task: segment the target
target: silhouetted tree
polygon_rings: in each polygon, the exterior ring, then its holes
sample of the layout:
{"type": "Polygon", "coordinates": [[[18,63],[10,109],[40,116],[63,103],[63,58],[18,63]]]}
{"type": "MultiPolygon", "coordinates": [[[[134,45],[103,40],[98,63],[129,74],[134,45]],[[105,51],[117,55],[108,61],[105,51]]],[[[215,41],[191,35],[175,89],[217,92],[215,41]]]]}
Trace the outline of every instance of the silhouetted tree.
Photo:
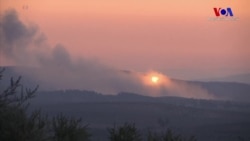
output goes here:
{"type": "Polygon", "coordinates": [[[169,129],[165,132],[162,133],[164,134],[160,134],[154,133],[150,131],[148,134],[147,141],[196,141],[195,137],[193,136],[191,136],[191,137],[187,139],[178,134],[176,134],[170,129],[169,129]]]}
{"type": "MultiPolygon", "coordinates": [[[[87,127],[80,124],[81,120],[79,119],[72,119],[74,118],[69,119],[62,115],[62,114],[55,117],[50,122],[47,117],[42,115],[40,111],[35,111],[30,114],[27,113],[27,109],[29,105],[26,101],[34,96],[36,91],[37,91],[38,87],[32,90],[26,88],[24,92],[23,86],[20,83],[22,77],[18,77],[15,81],[12,77],[9,86],[4,90],[0,90],[0,141],[88,141],[90,136],[87,130],[87,127]]],[[[2,77],[3,70],[0,70],[0,81],[2,77]]]]}
{"type": "Polygon", "coordinates": [[[81,119],[72,119],[74,118],[69,119],[63,115],[61,114],[53,118],[52,123],[52,129],[54,133],[53,140],[54,141],[88,141],[90,136],[90,135],[87,131],[87,126],[82,126],[80,125],[81,119]]]}
{"type": "MultiPolygon", "coordinates": [[[[28,89],[23,90],[23,86],[20,84],[21,78],[22,77],[18,77],[18,79],[14,80],[15,79],[11,78],[10,84],[5,90],[1,90],[0,93],[0,140],[3,141],[11,140],[14,141],[34,141],[32,140],[41,141],[47,139],[46,134],[45,136],[46,130],[46,118],[42,116],[40,111],[36,111],[32,112],[29,116],[26,112],[26,110],[28,106],[27,100],[33,97],[38,87],[32,90],[28,89]]],[[[2,69],[0,72],[0,79],[1,81],[3,71],[2,69]]]]}
{"type": "Polygon", "coordinates": [[[139,133],[138,129],[136,128],[134,124],[131,124],[126,123],[122,126],[118,127],[117,128],[115,124],[113,128],[109,128],[108,130],[109,134],[109,137],[110,141],[140,141],[142,140],[139,133]]]}
{"type": "MultiPolygon", "coordinates": [[[[90,141],[90,135],[86,126],[81,126],[81,119],[68,118],[62,114],[53,117],[51,121],[46,116],[42,116],[41,111],[34,111],[28,115],[27,110],[29,104],[27,100],[35,96],[35,92],[37,91],[38,87],[32,90],[30,89],[23,89],[23,87],[20,83],[22,77],[18,77],[15,81],[12,77],[9,86],[4,90],[0,90],[0,141],[90,141]]],[[[115,124],[114,127],[108,129],[110,141],[142,141],[141,135],[138,130],[135,126],[135,124],[130,124],[126,123],[123,125],[118,127],[117,128],[115,124]]],[[[174,133],[169,129],[160,134],[153,132],[149,132],[147,137],[147,141],[197,141],[193,136],[188,139],[184,138],[180,135],[174,133]]],[[[2,77],[3,70],[0,70],[0,81],[2,77]]]]}

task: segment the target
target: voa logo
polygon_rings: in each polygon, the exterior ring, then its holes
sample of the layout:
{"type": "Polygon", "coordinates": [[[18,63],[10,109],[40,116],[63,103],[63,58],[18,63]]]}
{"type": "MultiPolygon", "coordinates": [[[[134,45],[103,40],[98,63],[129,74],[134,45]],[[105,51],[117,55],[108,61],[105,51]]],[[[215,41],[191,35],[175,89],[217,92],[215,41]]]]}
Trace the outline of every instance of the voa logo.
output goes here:
{"type": "Polygon", "coordinates": [[[208,17],[208,20],[211,21],[238,21],[239,19],[239,17],[235,16],[235,14],[233,10],[232,11],[231,7],[214,7],[213,10],[213,15],[212,17],[208,17]]]}
{"type": "Polygon", "coordinates": [[[227,16],[232,16],[230,17],[234,16],[233,13],[232,9],[229,7],[227,8],[214,8],[213,7],[214,11],[216,17],[227,16]]]}

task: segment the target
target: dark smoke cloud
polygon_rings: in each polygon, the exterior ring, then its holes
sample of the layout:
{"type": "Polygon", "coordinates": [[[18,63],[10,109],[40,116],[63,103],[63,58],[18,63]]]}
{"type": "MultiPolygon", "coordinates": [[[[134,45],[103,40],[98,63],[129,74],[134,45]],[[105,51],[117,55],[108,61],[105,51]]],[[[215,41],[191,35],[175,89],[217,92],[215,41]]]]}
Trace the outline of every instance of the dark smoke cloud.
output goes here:
{"type": "Polygon", "coordinates": [[[21,22],[18,18],[17,13],[13,10],[11,10],[6,12],[4,17],[2,18],[1,27],[3,28],[1,28],[3,35],[2,37],[6,37],[4,39],[6,42],[11,44],[12,43],[16,42],[17,40],[21,40],[26,39],[32,37],[36,33],[37,29],[36,27],[28,27],[21,22]]]}
{"type": "MultiPolygon", "coordinates": [[[[211,98],[208,93],[201,88],[187,84],[179,84],[173,81],[169,81],[171,84],[164,84],[159,90],[155,91],[153,87],[147,86],[143,83],[144,74],[142,73],[127,71],[120,71],[111,67],[102,64],[97,61],[83,59],[81,58],[74,58],[62,44],[58,44],[54,46],[48,44],[46,36],[40,32],[38,27],[35,25],[24,24],[18,17],[17,11],[9,10],[1,17],[0,24],[0,32],[1,40],[0,51],[3,51],[4,57],[12,61],[17,65],[22,66],[26,66],[22,69],[18,69],[18,73],[33,79],[39,84],[41,89],[82,89],[93,90],[105,93],[110,93],[129,92],[140,93],[146,95],[160,96],[171,95],[187,97],[206,98],[211,98]]],[[[161,75],[163,79],[165,76],[161,75]]]]}
{"type": "Polygon", "coordinates": [[[62,44],[58,44],[53,47],[48,44],[46,36],[40,32],[37,26],[24,24],[18,17],[17,12],[13,10],[9,10],[1,17],[0,28],[1,42],[1,46],[0,50],[3,51],[3,56],[11,60],[17,65],[22,66],[29,67],[29,69],[19,69],[19,73],[21,73],[30,77],[35,78],[40,85],[42,89],[88,89],[95,90],[108,93],[116,93],[120,91],[128,91],[141,92],[141,85],[136,82],[135,78],[131,75],[127,75],[122,73],[111,67],[108,67],[96,61],[83,59],[79,58],[77,59],[72,57],[66,48],[62,44]]]}

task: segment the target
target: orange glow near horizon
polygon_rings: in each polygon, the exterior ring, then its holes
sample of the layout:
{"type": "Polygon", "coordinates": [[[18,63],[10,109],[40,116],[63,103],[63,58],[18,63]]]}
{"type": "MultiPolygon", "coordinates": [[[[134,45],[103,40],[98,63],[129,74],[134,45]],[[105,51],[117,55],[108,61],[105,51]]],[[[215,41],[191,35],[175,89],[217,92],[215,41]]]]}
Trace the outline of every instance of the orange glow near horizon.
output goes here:
{"type": "Polygon", "coordinates": [[[169,86],[170,84],[170,79],[165,75],[155,71],[150,71],[152,72],[149,72],[142,76],[142,80],[144,84],[144,85],[151,86],[157,86],[155,87],[162,86],[169,86]]]}
{"type": "Polygon", "coordinates": [[[156,84],[159,82],[159,77],[155,76],[152,76],[151,79],[152,82],[156,84]]]}

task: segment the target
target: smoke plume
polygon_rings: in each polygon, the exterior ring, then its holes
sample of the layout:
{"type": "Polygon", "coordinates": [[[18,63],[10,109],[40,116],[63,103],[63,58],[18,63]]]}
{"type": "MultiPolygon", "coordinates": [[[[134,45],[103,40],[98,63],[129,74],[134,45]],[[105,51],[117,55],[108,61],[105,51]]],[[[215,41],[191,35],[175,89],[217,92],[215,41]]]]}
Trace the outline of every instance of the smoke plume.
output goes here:
{"type": "MultiPolygon", "coordinates": [[[[39,31],[38,26],[31,24],[24,24],[19,18],[17,12],[13,10],[10,10],[5,12],[0,21],[0,49],[2,57],[6,58],[18,66],[23,66],[22,69],[17,69],[19,73],[35,80],[40,85],[40,89],[48,90],[59,89],[84,89],[97,91],[99,92],[113,94],[121,92],[130,92],[144,94],[144,95],[159,96],[171,95],[176,96],[200,98],[211,98],[213,97],[200,87],[187,84],[183,82],[176,82],[169,79],[168,84],[166,83],[156,87],[145,85],[144,78],[147,73],[142,73],[127,71],[121,71],[112,67],[104,65],[97,61],[79,58],[76,58],[70,54],[65,46],[61,44],[57,44],[53,46],[49,45],[45,35],[39,31]]],[[[161,77],[167,80],[165,75],[161,74],[161,77]]]]}

